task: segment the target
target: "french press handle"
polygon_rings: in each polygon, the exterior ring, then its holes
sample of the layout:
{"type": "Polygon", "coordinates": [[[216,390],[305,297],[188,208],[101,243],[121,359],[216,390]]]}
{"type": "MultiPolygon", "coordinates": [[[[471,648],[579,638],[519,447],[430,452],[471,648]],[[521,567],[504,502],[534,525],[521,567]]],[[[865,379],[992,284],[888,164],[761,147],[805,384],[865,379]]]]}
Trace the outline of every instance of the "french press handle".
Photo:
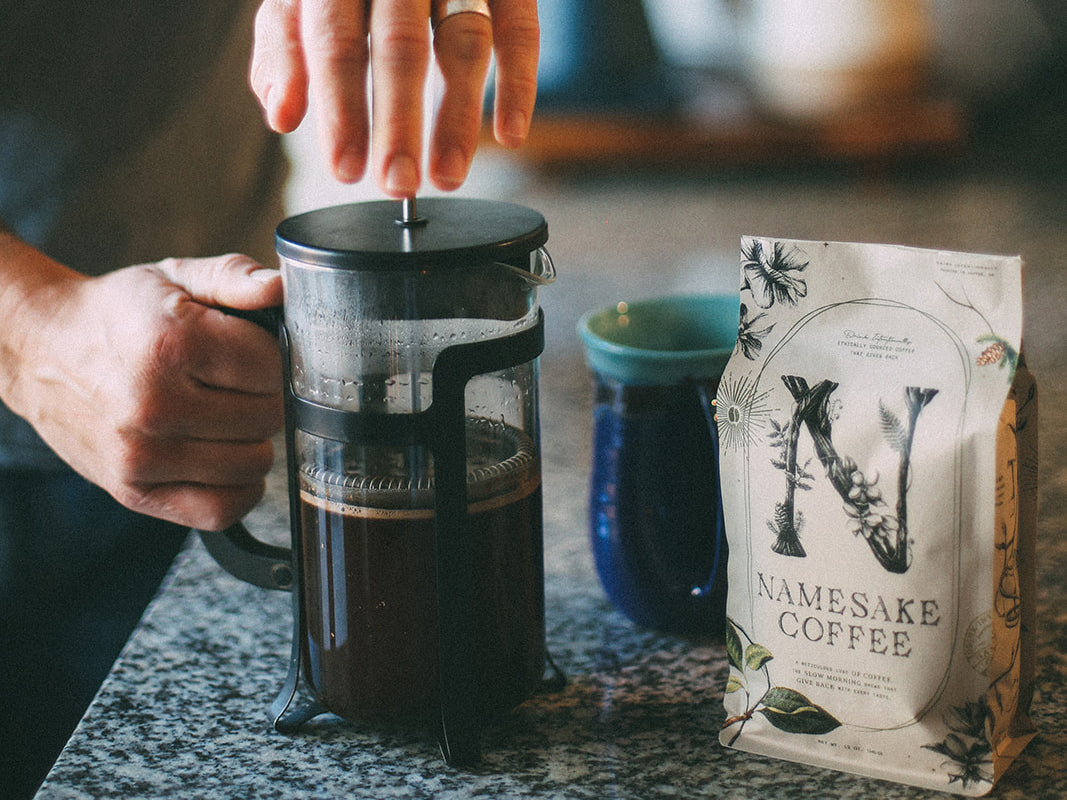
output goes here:
{"type": "Polygon", "coordinates": [[[254,537],[242,523],[237,523],[221,531],[198,531],[205,548],[218,564],[236,578],[261,588],[288,591],[292,589],[294,578],[291,549],[266,543],[254,537]]]}

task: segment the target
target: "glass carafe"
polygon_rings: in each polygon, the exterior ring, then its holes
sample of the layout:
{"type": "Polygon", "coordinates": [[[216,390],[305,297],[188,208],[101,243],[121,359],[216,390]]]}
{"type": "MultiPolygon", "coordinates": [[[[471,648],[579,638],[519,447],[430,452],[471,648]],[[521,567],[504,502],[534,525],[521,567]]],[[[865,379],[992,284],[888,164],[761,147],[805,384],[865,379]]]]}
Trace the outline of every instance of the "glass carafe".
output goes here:
{"type": "Polygon", "coordinates": [[[425,199],[419,205],[378,202],[328,208],[289,218],[276,230],[285,294],[281,336],[287,378],[286,436],[293,548],[284,553],[251,545],[241,529],[208,536],[209,549],[226,566],[263,585],[294,584],[295,641],[290,679],[275,705],[276,726],[290,729],[324,709],[353,720],[440,720],[442,750],[452,763],[476,759],[481,724],[530,696],[541,684],[546,664],[544,610],[537,356],[543,348],[543,318],[536,291],[556,277],[546,250],[547,227],[541,214],[521,206],[478,200],[425,199]],[[260,581],[249,574],[249,550],[258,553],[260,581]]]}

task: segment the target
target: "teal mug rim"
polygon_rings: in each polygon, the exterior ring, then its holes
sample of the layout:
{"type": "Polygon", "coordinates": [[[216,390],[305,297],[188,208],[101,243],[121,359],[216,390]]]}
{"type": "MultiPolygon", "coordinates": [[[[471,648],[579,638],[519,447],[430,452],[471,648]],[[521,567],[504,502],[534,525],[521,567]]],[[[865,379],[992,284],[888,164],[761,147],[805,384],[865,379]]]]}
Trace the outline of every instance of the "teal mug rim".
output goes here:
{"type": "Polygon", "coordinates": [[[735,347],[740,304],[738,295],[716,294],[691,294],[656,297],[617,303],[612,306],[591,310],[582,315],[577,326],[589,367],[599,374],[626,383],[651,385],[676,383],[686,379],[716,378],[721,375],[735,347]],[[627,327],[618,325],[619,318],[644,318],[648,314],[679,317],[701,327],[701,336],[722,341],[721,346],[687,349],[669,349],[639,346],[611,340],[611,333],[627,327]]]}

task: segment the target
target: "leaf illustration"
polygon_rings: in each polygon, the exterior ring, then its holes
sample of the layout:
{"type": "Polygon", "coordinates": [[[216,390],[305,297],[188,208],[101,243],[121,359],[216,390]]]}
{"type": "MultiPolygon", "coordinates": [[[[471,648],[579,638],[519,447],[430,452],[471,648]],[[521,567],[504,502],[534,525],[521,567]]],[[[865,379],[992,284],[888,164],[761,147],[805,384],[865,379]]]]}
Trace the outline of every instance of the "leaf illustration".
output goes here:
{"type": "Polygon", "coordinates": [[[787,733],[804,734],[825,734],[839,727],[841,723],[824,709],[814,704],[802,694],[794,690],[780,687],[772,687],[762,699],[763,707],[759,710],[774,727],[787,733]]]}
{"type": "Polygon", "coordinates": [[[974,738],[984,738],[986,721],[991,715],[988,704],[988,699],[984,696],[980,696],[977,702],[966,702],[960,706],[954,706],[945,714],[944,721],[950,730],[974,738]]]}
{"type": "MultiPolygon", "coordinates": [[[[810,491],[813,487],[811,483],[816,477],[806,469],[810,462],[810,458],[804,465],[796,465],[795,469],[795,473],[787,473],[787,481],[798,489],[806,491],[810,491]]],[[[782,469],[788,469],[783,466],[782,469]]]]}
{"type": "Polygon", "coordinates": [[[730,674],[727,684],[725,688],[724,693],[728,694],[745,689],[745,684],[742,679],[735,675],[730,674]]]}
{"type": "Polygon", "coordinates": [[[726,651],[730,665],[739,671],[743,671],[743,646],[739,635],[733,623],[729,619],[727,621],[725,636],[726,651]]]}
{"type": "Polygon", "coordinates": [[[895,413],[886,407],[880,399],[879,406],[880,425],[884,437],[892,449],[898,453],[904,453],[908,450],[907,439],[907,431],[895,413]]]}
{"type": "Polygon", "coordinates": [[[759,644],[750,644],[745,650],[745,661],[748,668],[753,671],[761,669],[765,663],[773,659],[772,653],[765,647],[759,644]]]}
{"type": "Polygon", "coordinates": [[[922,747],[945,756],[954,761],[962,763],[967,759],[968,753],[970,748],[967,742],[960,736],[954,733],[946,736],[945,740],[939,743],[932,745],[923,745],[922,747]]]}
{"type": "Polygon", "coordinates": [[[780,423],[773,418],[768,420],[772,430],[767,433],[771,445],[777,447],[783,445],[788,432],[788,426],[780,423]]]}

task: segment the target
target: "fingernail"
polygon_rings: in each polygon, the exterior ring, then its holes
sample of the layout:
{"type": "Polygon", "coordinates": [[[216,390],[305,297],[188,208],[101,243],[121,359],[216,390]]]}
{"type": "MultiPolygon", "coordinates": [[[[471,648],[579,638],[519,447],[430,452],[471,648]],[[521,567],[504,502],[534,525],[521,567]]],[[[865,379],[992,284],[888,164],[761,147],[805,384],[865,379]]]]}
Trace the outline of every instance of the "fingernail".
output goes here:
{"type": "Polygon", "coordinates": [[[280,275],[280,270],[265,268],[261,268],[253,271],[248,274],[248,277],[260,283],[267,283],[277,279],[280,275]]]}
{"type": "Polygon", "coordinates": [[[514,111],[506,116],[502,130],[502,132],[508,140],[505,144],[515,146],[521,143],[526,137],[528,130],[528,120],[526,115],[520,111],[514,111]]]}
{"type": "Polygon", "coordinates": [[[467,175],[467,160],[465,154],[457,147],[444,153],[437,165],[437,180],[447,188],[456,188],[462,184],[467,175]]]}
{"type": "Polygon", "coordinates": [[[365,158],[361,151],[346,150],[342,154],[337,163],[336,170],[336,175],[339,180],[346,183],[353,183],[361,179],[365,170],[365,158]]]}
{"type": "Polygon", "coordinates": [[[418,168],[415,160],[407,156],[400,155],[392,158],[385,176],[385,190],[397,196],[408,196],[415,193],[418,187],[418,168]]]}

